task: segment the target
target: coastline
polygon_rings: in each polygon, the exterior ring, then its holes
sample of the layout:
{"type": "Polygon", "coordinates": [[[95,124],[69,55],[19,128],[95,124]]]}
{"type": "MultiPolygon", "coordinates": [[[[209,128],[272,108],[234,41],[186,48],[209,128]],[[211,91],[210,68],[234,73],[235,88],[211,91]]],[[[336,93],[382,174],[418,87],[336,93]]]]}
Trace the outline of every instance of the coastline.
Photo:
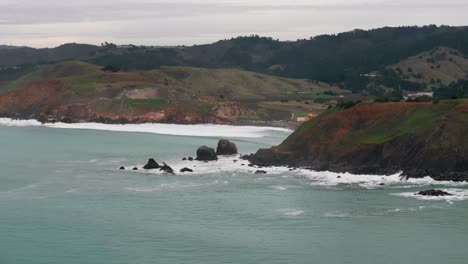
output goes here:
{"type": "Polygon", "coordinates": [[[0,118],[0,126],[33,127],[61,128],[66,129],[98,130],[100,131],[123,132],[146,133],[167,135],[188,136],[214,137],[241,138],[249,137],[254,138],[258,138],[262,137],[269,132],[280,132],[285,133],[285,137],[294,131],[288,128],[277,126],[268,126],[268,123],[263,123],[263,125],[243,124],[244,125],[234,124],[214,124],[210,123],[198,124],[155,123],[127,123],[125,124],[111,123],[84,122],[74,123],[54,122],[50,123],[43,123],[35,119],[24,119],[0,118]]]}

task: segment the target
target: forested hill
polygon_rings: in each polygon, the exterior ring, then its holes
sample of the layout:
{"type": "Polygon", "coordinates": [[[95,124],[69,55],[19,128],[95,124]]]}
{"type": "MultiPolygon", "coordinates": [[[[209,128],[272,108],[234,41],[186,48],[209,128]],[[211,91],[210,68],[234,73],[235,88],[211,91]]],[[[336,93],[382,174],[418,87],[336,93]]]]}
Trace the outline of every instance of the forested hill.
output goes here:
{"type": "Polygon", "coordinates": [[[240,37],[211,44],[186,47],[165,47],[117,46],[113,44],[105,44],[101,46],[70,44],[51,49],[41,49],[21,48],[0,50],[0,67],[10,67],[24,64],[34,65],[73,59],[82,60],[103,66],[110,65],[121,70],[145,70],[158,68],[162,66],[190,66],[210,68],[237,68],[286,77],[311,79],[331,83],[343,83],[344,87],[350,89],[367,86],[360,83],[359,76],[398,63],[407,58],[438,47],[444,47],[456,50],[465,58],[468,54],[468,27],[426,26],[422,27],[388,27],[366,31],[358,30],[332,35],[323,35],[292,42],[284,42],[260,36],[240,37]]]}

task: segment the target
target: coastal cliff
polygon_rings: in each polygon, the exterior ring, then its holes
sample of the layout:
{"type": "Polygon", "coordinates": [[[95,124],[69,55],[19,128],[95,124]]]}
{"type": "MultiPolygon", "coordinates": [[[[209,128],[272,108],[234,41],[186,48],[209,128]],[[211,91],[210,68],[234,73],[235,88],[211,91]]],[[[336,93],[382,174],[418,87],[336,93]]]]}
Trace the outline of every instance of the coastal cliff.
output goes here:
{"type": "Polygon", "coordinates": [[[280,145],[269,149],[261,149],[257,153],[244,157],[254,164],[262,166],[272,166],[277,165],[299,167],[307,167],[314,170],[327,170],[337,172],[346,172],[362,174],[391,174],[400,172],[409,177],[419,177],[430,176],[437,180],[445,180],[464,181],[468,180],[468,100],[449,100],[435,104],[431,103],[397,103],[361,104],[345,110],[331,110],[321,115],[316,119],[304,124],[280,145]]]}
{"type": "Polygon", "coordinates": [[[337,99],[347,99],[354,96],[349,92],[327,84],[304,80],[282,78],[234,69],[210,69],[183,67],[162,67],[156,70],[140,71],[112,71],[89,63],[78,61],[67,61],[61,63],[39,66],[32,72],[5,83],[0,83],[0,116],[24,119],[37,119],[43,122],[60,122],[138,123],[150,122],[191,124],[208,123],[237,124],[247,122],[267,122],[275,120],[290,120],[291,116],[322,112],[337,99]]]}

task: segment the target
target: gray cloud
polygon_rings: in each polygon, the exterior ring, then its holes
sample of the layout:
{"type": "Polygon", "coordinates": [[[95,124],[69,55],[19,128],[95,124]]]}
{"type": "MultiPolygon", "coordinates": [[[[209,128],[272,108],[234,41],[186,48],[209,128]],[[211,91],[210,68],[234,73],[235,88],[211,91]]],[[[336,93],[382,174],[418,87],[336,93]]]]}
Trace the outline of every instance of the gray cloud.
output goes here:
{"type": "Polygon", "coordinates": [[[128,43],[156,45],[190,44],[211,42],[223,38],[256,33],[286,40],[290,39],[303,38],[325,33],[335,33],[356,28],[371,28],[383,26],[437,24],[463,25],[468,23],[468,2],[457,0],[448,0],[444,2],[432,0],[396,0],[391,2],[378,0],[330,0],[326,2],[315,0],[278,1],[254,0],[201,0],[197,1],[179,0],[166,1],[160,0],[107,0],[95,1],[88,0],[74,1],[40,0],[0,0],[0,43],[13,41],[16,45],[53,46],[66,42],[82,42],[99,43],[105,41],[112,41],[118,43],[128,43]]]}

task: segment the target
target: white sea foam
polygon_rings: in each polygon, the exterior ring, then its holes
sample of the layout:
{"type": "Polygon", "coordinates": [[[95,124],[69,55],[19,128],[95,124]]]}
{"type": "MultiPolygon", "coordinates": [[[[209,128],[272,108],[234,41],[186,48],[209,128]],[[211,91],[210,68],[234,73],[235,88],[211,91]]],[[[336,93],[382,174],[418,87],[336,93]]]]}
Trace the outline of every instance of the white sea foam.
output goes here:
{"type": "Polygon", "coordinates": [[[281,209],[279,210],[278,211],[283,214],[281,215],[288,216],[299,216],[304,214],[304,210],[294,209],[281,209]]]}
{"type": "Polygon", "coordinates": [[[277,132],[292,133],[292,130],[283,128],[271,127],[243,126],[218,125],[212,124],[185,125],[152,123],[138,124],[124,124],[126,125],[116,124],[86,123],[75,123],[71,124],[63,123],[48,123],[42,124],[36,120],[15,120],[8,118],[0,118],[0,125],[9,126],[17,126],[21,127],[30,126],[39,126],[53,128],[75,129],[90,130],[97,130],[119,132],[134,132],[186,136],[215,137],[248,138],[258,138],[263,137],[272,132],[277,132]]]}
{"type": "Polygon", "coordinates": [[[446,201],[450,203],[452,202],[459,201],[463,201],[468,200],[468,189],[449,188],[447,189],[442,189],[442,190],[451,194],[453,195],[451,196],[427,196],[417,195],[417,192],[411,192],[393,193],[392,195],[409,198],[412,198],[420,200],[433,201],[446,201]]]}
{"type": "Polygon", "coordinates": [[[350,217],[350,214],[348,213],[343,213],[331,212],[327,212],[329,213],[325,213],[324,216],[328,218],[343,218],[350,217]]]}
{"type": "Polygon", "coordinates": [[[284,186],[272,186],[272,188],[278,190],[283,191],[288,189],[288,187],[284,186]]]}
{"type": "Polygon", "coordinates": [[[467,185],[468,183],[464,182],[440,181],[435,180],[430,177],[418,178],[411,178],[406,180],[401,177],[401,173],[387,176],[377,175],[361,175],[346,173],[336,173],[327,171],[321,172],[305,170],[298,170],[298,172],[310,180],[313,185],[331,186],[342,185],[356,185],[367,189],[384,188],[394,185],[398,186],[403,185],[407,188],[410,186],[439,185],[450,186],[458,186],[467,185]]]}
{"type": "MultiPolygon", "coordinates": [[[[453,187],[468,186],[467,182],[436,181],[429,177],[405,180],[400,173],[388,176],[376,175],[357,175],[348,173],[320,172],[303,169],[298,169],[291,171],[286,167],[268,167],[260,169],[267,172],[267,175],[253,175],[260,168],[250,167],[248,162],[240,159],[239,155],[226,157],[220,156],[218,161],[206,162],[173,160],[166,161],[175,171],[179,175],[189,176],[194,175],[203,175],[224,172],[229,173],[233,177],[237,177],[240,173],[251,174],[254,181],[261,182],[273,181],[293,177],[299,177],[307,179],[310,185],[330,187],[343,186],[357,186],[361,188],[372,189],[376,189],[381,188],[390,189],[403,188],[401,189],[412,188],[422,186],[438,186],[453,187]],[[184,166],[193,169],[194,173],[178,173],[184,166]],[[232,162],[235,158],[239,162],[232,162]]],[[[281,184],[275,184],[269,187],[279,190],[284,190],[289,187],[281,184]]],[[[142,172],[152,174],[163,174],[158,170],[153,170],[147,171],[141,170],[137,172],[142,172]]],[[[133,166],[141,167],[141,164],[133,166]]]]}

